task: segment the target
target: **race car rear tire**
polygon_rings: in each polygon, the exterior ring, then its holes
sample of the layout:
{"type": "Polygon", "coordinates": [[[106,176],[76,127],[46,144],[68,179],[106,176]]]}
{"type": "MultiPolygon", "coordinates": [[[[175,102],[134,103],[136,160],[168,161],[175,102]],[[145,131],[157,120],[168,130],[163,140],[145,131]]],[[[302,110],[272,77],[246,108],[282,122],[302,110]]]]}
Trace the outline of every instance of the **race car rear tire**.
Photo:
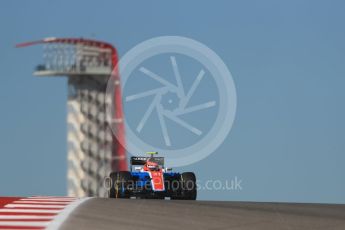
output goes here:
{"type": "Polygon", "coordinates": [[[130,198],[131,194],[130,188],[130,184],[132,180],[132,176],[130,172],[126,171],[121,171],[119,172],[113,172],[110,174],[111,182],[111,188],[109,192],[109,198],[130,198]]]}
{"type": "Polygon", "coordinates": [[[197,194],[196,176],[195,175],[193,172],[185,172],[181,174],[181,184],[182,188],[181,193],[181,199],[186,200],[196,200],[197,194]]]}

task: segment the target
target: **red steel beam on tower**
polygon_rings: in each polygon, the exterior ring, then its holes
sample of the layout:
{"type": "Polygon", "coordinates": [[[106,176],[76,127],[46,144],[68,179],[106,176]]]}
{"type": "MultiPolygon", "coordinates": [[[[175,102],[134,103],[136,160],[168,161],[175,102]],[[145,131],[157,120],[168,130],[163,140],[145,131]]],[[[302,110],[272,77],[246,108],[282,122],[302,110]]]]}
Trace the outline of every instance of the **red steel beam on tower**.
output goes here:
{"type": "Polygon", "coordinates": [[[125,146],[125,130],[123,120],[123,114],[122,97],[119,72],[116,67],[118,62],[118,56],[116,48],[109,43],[104,42],[90,39],[78,38],[56,38],[46,38],[41,40],[23,43],[17,44],[16,47],[24,47],[38,44],[51,43],[73,44],[77,45],[77,44],[96,47],[101,48],[107,48],[111,50],[111,62],[113,71],[110,77],[114,78],[115,86],[113,98],[114,98],[114,102],[115,112],[113,115],[113,120],[120,121],[115,123],[116,125],[115,130],[117,130],[117,135],[112,134],[113,141],[112,158],[111,165],[112,171],[127,171],[128,167],[125,146]]]}

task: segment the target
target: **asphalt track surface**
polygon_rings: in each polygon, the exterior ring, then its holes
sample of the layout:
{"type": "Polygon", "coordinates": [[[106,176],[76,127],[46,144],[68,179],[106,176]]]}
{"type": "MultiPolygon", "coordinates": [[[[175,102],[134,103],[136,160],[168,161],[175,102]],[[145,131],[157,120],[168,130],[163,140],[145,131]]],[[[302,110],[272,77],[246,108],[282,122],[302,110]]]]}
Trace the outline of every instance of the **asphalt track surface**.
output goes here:
{"type": "Polygon", "coordinates": [[[296,229],[311,230],[345,229],[345,205],[300,204],[266,203],[226,202],[196,201],[145,200],[141,199],[134,200],[93,198],[86,201],[76,208],[60,227],[65,230],[72,229],[81,229],[85,230],[92,229],[150,230],[162,229],[171,230],[182,230],[186,229],[191,230],[209,229],[216,230],[224,229],[245,230],[249,229],[266,230],[292,230],[296,229]]]}

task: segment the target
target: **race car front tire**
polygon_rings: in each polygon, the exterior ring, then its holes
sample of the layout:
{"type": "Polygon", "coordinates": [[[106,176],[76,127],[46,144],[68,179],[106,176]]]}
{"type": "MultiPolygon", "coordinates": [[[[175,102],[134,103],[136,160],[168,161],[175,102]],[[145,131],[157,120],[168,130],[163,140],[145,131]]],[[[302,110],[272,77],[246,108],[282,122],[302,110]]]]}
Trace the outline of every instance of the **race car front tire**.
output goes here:
{"type": "Polygon", "coordinates": [[[119,172],[112,172],[110,175],[111,183],[111,187],[109,193],[109,198],[130,198],[131,194],[130,189],[130,183],[132,180],[132,176],[130,172],[126,171],[121,171],[119,172]]]}
{"type": "Polygon", "coordinates": [[[196,200],[197,194],[196,176],[195,175],[193,172],[184,172],[186,173],[182,173],[180,179],[180,184],[181,188],[179,189],[180,191],[178,195],[175,195],[170,198],[173,200],[196,200]]]}
{"type": "Polygon", "coordinates": [[[195,175],[193,172],[185,172],[181,174],[182,190],[182,199],[189,200],[196,200],[197,194],[196,176],[195,175]]]}

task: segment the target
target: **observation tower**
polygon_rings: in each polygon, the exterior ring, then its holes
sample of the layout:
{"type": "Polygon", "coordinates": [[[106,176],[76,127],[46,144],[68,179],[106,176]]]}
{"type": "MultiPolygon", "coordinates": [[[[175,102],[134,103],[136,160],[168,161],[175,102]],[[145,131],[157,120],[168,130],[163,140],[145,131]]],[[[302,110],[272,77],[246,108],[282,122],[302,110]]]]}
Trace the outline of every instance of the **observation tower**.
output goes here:
{"type": "Polygon", "coordinates": [[[108,175],[110,171],[117,171],[128,170],[125,147],[120,144],[125,138],[124,130],[120,80],[117,71],[112,72],[118,61],[117,51],[111,44],[104,42],[94,40],[79,38],[47,38],[42,40],[18,44],[17,47],[24,47],[35,45],[42,44],[44,48],[43,57],[44,62],[36,67],[34,75],[41,77],[66,76],[68,80],[67,123],[67,137],[68,149],[67,154],[68,168],[67,166],[68,195],[80,197],[87,196],[105,196],[107,193],[103,185],[104,177],[108,175]],[[115,110],[112,120],[113,124],[107,122],[105,110],[108,103],[113,103],[115,110]],[[114,95],[110,96],[106,96],[106,88],[108,80],[110,76],[115,79],[115,86],[114,95]],[[110,125],[115,125],[115,129],[118,137],[124,139],[120,142],[111,131],[110,125]]]}

